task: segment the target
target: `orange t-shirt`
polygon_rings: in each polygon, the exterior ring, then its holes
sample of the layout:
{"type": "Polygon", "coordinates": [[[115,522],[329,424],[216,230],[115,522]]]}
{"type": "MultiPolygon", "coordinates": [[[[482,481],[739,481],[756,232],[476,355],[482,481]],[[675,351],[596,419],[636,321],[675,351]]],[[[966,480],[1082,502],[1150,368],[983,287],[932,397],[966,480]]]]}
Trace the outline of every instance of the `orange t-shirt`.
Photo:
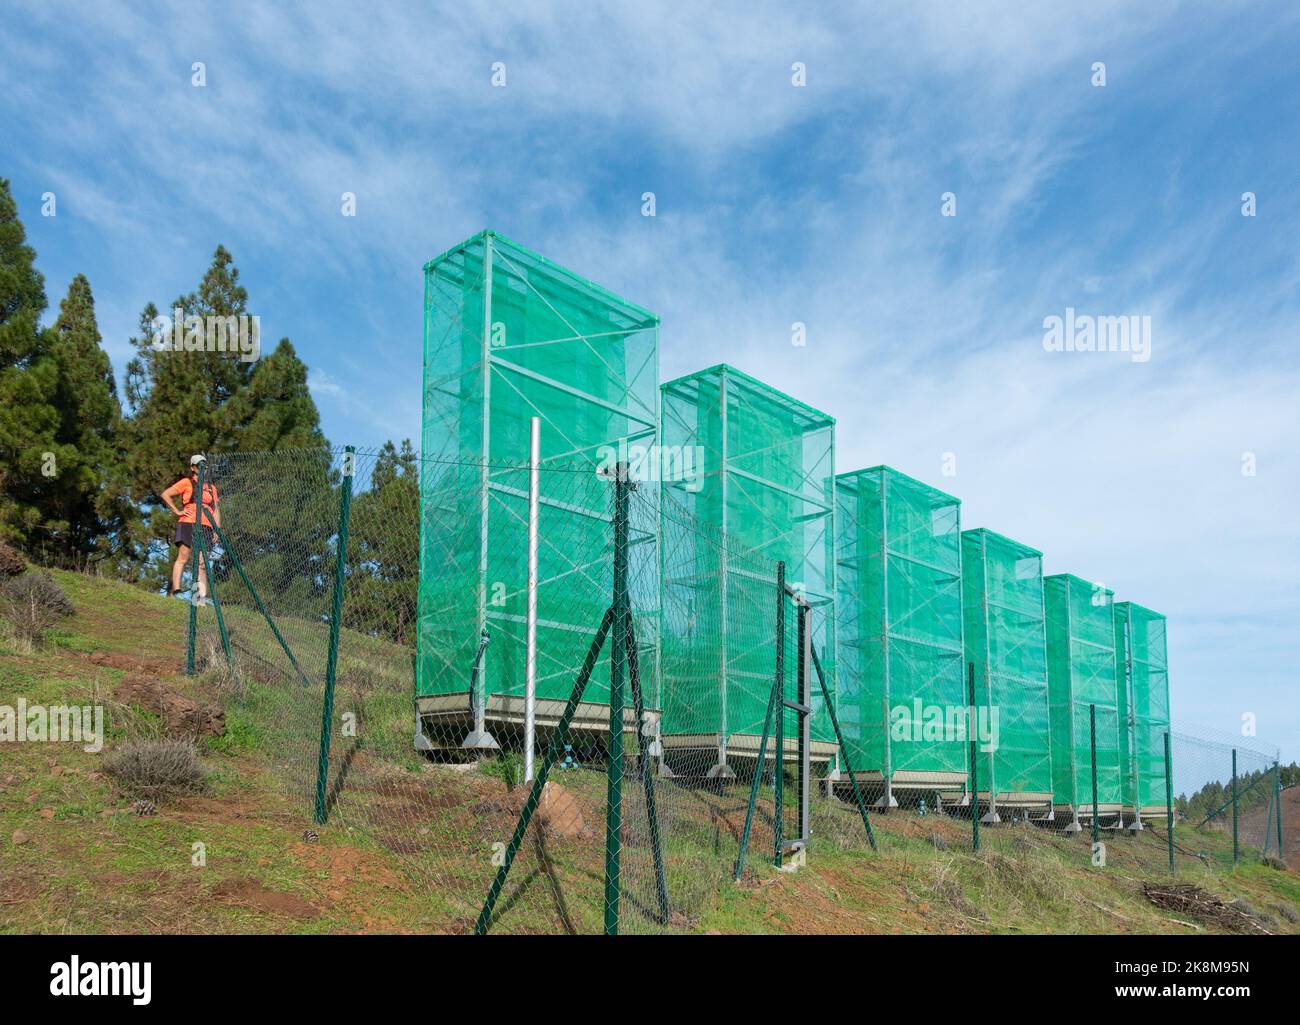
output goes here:
{"type": "MultiPolygon", "coordinates": [[[[178,522],[194,524],[196,520],[196,510],[193,500],[194,484],[188,477],[180,480],[169,489],[177,493],[181,500],[182,510],[178,522]]],[[[205,508],[203,520],[206,526],[215,523],[210,511],[216,509],[218,505],[218,497],[217,490],[213,484],[205,482],[203,492],[203,504],[205,508]]]]}

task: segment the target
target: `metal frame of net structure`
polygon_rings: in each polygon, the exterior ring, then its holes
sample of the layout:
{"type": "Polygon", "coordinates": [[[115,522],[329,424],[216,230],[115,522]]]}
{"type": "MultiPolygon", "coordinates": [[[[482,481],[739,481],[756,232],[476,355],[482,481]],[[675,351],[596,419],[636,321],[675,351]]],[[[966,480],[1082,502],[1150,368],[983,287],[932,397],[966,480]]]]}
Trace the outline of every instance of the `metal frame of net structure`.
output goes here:
{"type": "Polygon", "coordinates": [[[1070,816],[1069,830],[1080,830],[1080,820],[1108,817],[1116,824],[1123,824],[1120,754],[1122,744],[1114,640],[1113,591],[1068,573],[1044,578],[1053,772],[1056,812],[1070,816]]]}
{"type": "Polygon", "coordinates": [[[1169,685],[1165,617],[1133,602],[1119,602],[1114,605],[1116,655],[1119,672],[1118,692],[1120,721],[1124,724],[1126,742],[1121,747],[1121,777],[1123,781],[1125,811],[1135,823],[1140,823],[1143,815],[1164,815],[1163,779],[1164,775],[1163,736],[1170,728],[1169,685]]]}
{"type": "Polygon", "coordinates": [[[985,821],[1000,822],[999,806],[1012,812],[1049,814],[1053,797],[1050,744],[1050,710],[1047,678],[1046,623],[1043,588],[1042,552],[983,528],[962,532],[963,606],[966,656],[974,671],[977,709],[997,710],[997,728],[994,749],[979,755],[978,778],[981,788],[978,799],[987,810],[985,821]]]}
{"type": "MultiPolygon", "coordinates": [[[[720,364],[662,385],[662,447],[696,472],[663,482],[665,510],[672,504],[686,517],[715,531],[720,543],[693,545],[690,537],[662,540],[667,564],[662,579],[663,602],[697,609],[695,618],[684,624],[665,624],[662,652],[680,684],[675,699],[664,707],[664,745],[673,772],[735,777],[735,760],[752,761],[756,756],[768,696],[770,625],[750,611],[770,587],[770,575],[755,574],[746,553],[784,564],[788,582],[820,615],[813,618],[813,641],[820,652],[831,695],[835,690],[833,519],[834,419],[731,367],[720,364]],[[715,639],[724,654],[715,665],[711,655],[715,639]],[[706,600],[720,588],[717,601],[706,600]]],[[[813,762],[834,764],[836,749],[831,726],[819,693],[814,697],[810,741],[813,762]]]]}
{"type": "MultiPolygon", "coordinates": [[[[543,443],[540,447],[542,474],[538,599],[552,611],[535,625],[544,662],[537,667],[537,692],[544,718],[553,725],[568,695],[568,681],[582,661],[592,623],[608,604],[609,582],[593,572],[609,545],[609,502],[574,485],[564,471],[583,473],[655,450],[658,420],[658,317],[493,232],[482,232],[431,261],[425,266],[424,412],[422,446],[430,471],[422,479],[419,618],[422,639],[416,677],[423,712],[463,722],[470,741],[490,750],[495,743],[491,722],[519,720],[523,698],[528,482],[526,462],[532,417],[540,420],[543,443]]],[[[652,502],[638,501],[632,511],[631,544],[654,546],[658,528],[652,502]]],[[[659,601],[655,577],[634,580],[630,600],[637,610],[651,609],[659,601]]],[[[651,619],[637,639],[642,661],[658,659],[658,637],[651,619]]],[[[592,701],[598,701],[603,682],[593,681],[592,701]]],[[[584,707],[579,721],[599,712],[584,707]]]]}
{"type": "Polygon", "coordinates": [[[852,756],[884,808],[897,805],[900,794],[912,799],[947,791],[951,800],[968,801],[969,761],[964,732],[949,730],[948,718],[960,711],[963,722],[969,703],[964,662],[959,500],[893,469],[881,466],[836,476],[839,673],[838,705],[852,756]],[[945,720],[937,725],[932,720],[937,713],[945,720]]]}

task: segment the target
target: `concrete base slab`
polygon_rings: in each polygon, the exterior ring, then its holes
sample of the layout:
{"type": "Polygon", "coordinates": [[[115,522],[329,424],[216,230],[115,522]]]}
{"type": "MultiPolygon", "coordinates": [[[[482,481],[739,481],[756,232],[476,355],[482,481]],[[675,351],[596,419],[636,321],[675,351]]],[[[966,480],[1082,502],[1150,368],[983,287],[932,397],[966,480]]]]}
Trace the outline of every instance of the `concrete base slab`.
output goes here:
{"type": "Polygon", "coordinates": [[[499,750],[500,746],[488,730],[481,731],[471,731],[460,744],[463,749],[483,751],[499,750]]]}

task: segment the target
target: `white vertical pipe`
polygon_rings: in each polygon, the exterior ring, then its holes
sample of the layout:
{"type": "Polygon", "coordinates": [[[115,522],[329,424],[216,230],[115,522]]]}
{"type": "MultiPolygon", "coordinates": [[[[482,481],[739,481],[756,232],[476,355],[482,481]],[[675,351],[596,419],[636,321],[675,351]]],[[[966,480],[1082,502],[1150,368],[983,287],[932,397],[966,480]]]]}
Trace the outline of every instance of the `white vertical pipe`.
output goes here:
{"type": "Polygon", "coordinates": [[[536,651],[538,564],[540,432],[540,417],[532,417],[530,424],[529,486],[528,497],[528,532],[526,622],[524,776],[526,783],[534,779],[536,651]]]}
{"type": "MultiPolygon", "coordinates": [[[[482,416],[480,496],[480,550],[478,582],[479,589],[478,620],[480,642],[487,629],[487,608],[489,548],[490,466],[491,442],[491,380],[492,360],[491,347],[493,238],[487,233],[484,243],[482,282],[483,300],[482,371],[482,416]]],[[[481,745],[486,736],[487,664],[490,656],[484,647],[479,669],[477,692],[472,698],[474,705],[474,719],[473,734],[476,746],[481,745]]]]}

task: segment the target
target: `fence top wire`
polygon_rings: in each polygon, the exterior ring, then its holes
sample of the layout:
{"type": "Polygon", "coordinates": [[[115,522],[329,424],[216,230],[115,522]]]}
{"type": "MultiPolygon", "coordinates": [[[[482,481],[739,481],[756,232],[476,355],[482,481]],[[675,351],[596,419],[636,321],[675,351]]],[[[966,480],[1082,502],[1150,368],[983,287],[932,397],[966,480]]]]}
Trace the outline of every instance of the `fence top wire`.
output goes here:
{"type": "Polygon", "coordinates": [[[1228,759],[1234,749],[1238,754],[1239,760],[1246,759],[1270,764],[1280,759],[1280,748],[1265,743],[1256,737],[1244,737],[1230,732],[1194,724],[1174,723],[1170,729],[1172,742],[1195,746],[1209,751],[1220,752],[1228,759]]]}
{"type": "MultiPolygon", "coordinates": [[[[327,465],[332,472],[340,472],[346,455],[354,459],[353,492],[369,488],[369,477],[378,459],[395,454],[383,449],[364,447],[324,446],[259,452],[218,452],[209,456],[209,474],[219,484],[222,477],[255,471],[264,463],[282,467],[327,465]]],[[[699,520],[673,493],[673,489],[655,481],[633,481],[632,500],[639,505],[660,504],[657,513],[665,538],[690,534],[696,542],[726,552],[728,561],[775,578],[776,560],[725,536],[717,525],[699,520]]],[[[427,456],[417,451],[403,453],[399,450],[397,455],[412,459],[423,479],[445,470],[487,470],[491,473],[526,475],[530,469],[528,461],[477,460],[427,456]]],[[[553,474],[593,477],[602,476],[589,462],[575,461],[543,461],[538,472],[544,478],[553,474]]]]}

